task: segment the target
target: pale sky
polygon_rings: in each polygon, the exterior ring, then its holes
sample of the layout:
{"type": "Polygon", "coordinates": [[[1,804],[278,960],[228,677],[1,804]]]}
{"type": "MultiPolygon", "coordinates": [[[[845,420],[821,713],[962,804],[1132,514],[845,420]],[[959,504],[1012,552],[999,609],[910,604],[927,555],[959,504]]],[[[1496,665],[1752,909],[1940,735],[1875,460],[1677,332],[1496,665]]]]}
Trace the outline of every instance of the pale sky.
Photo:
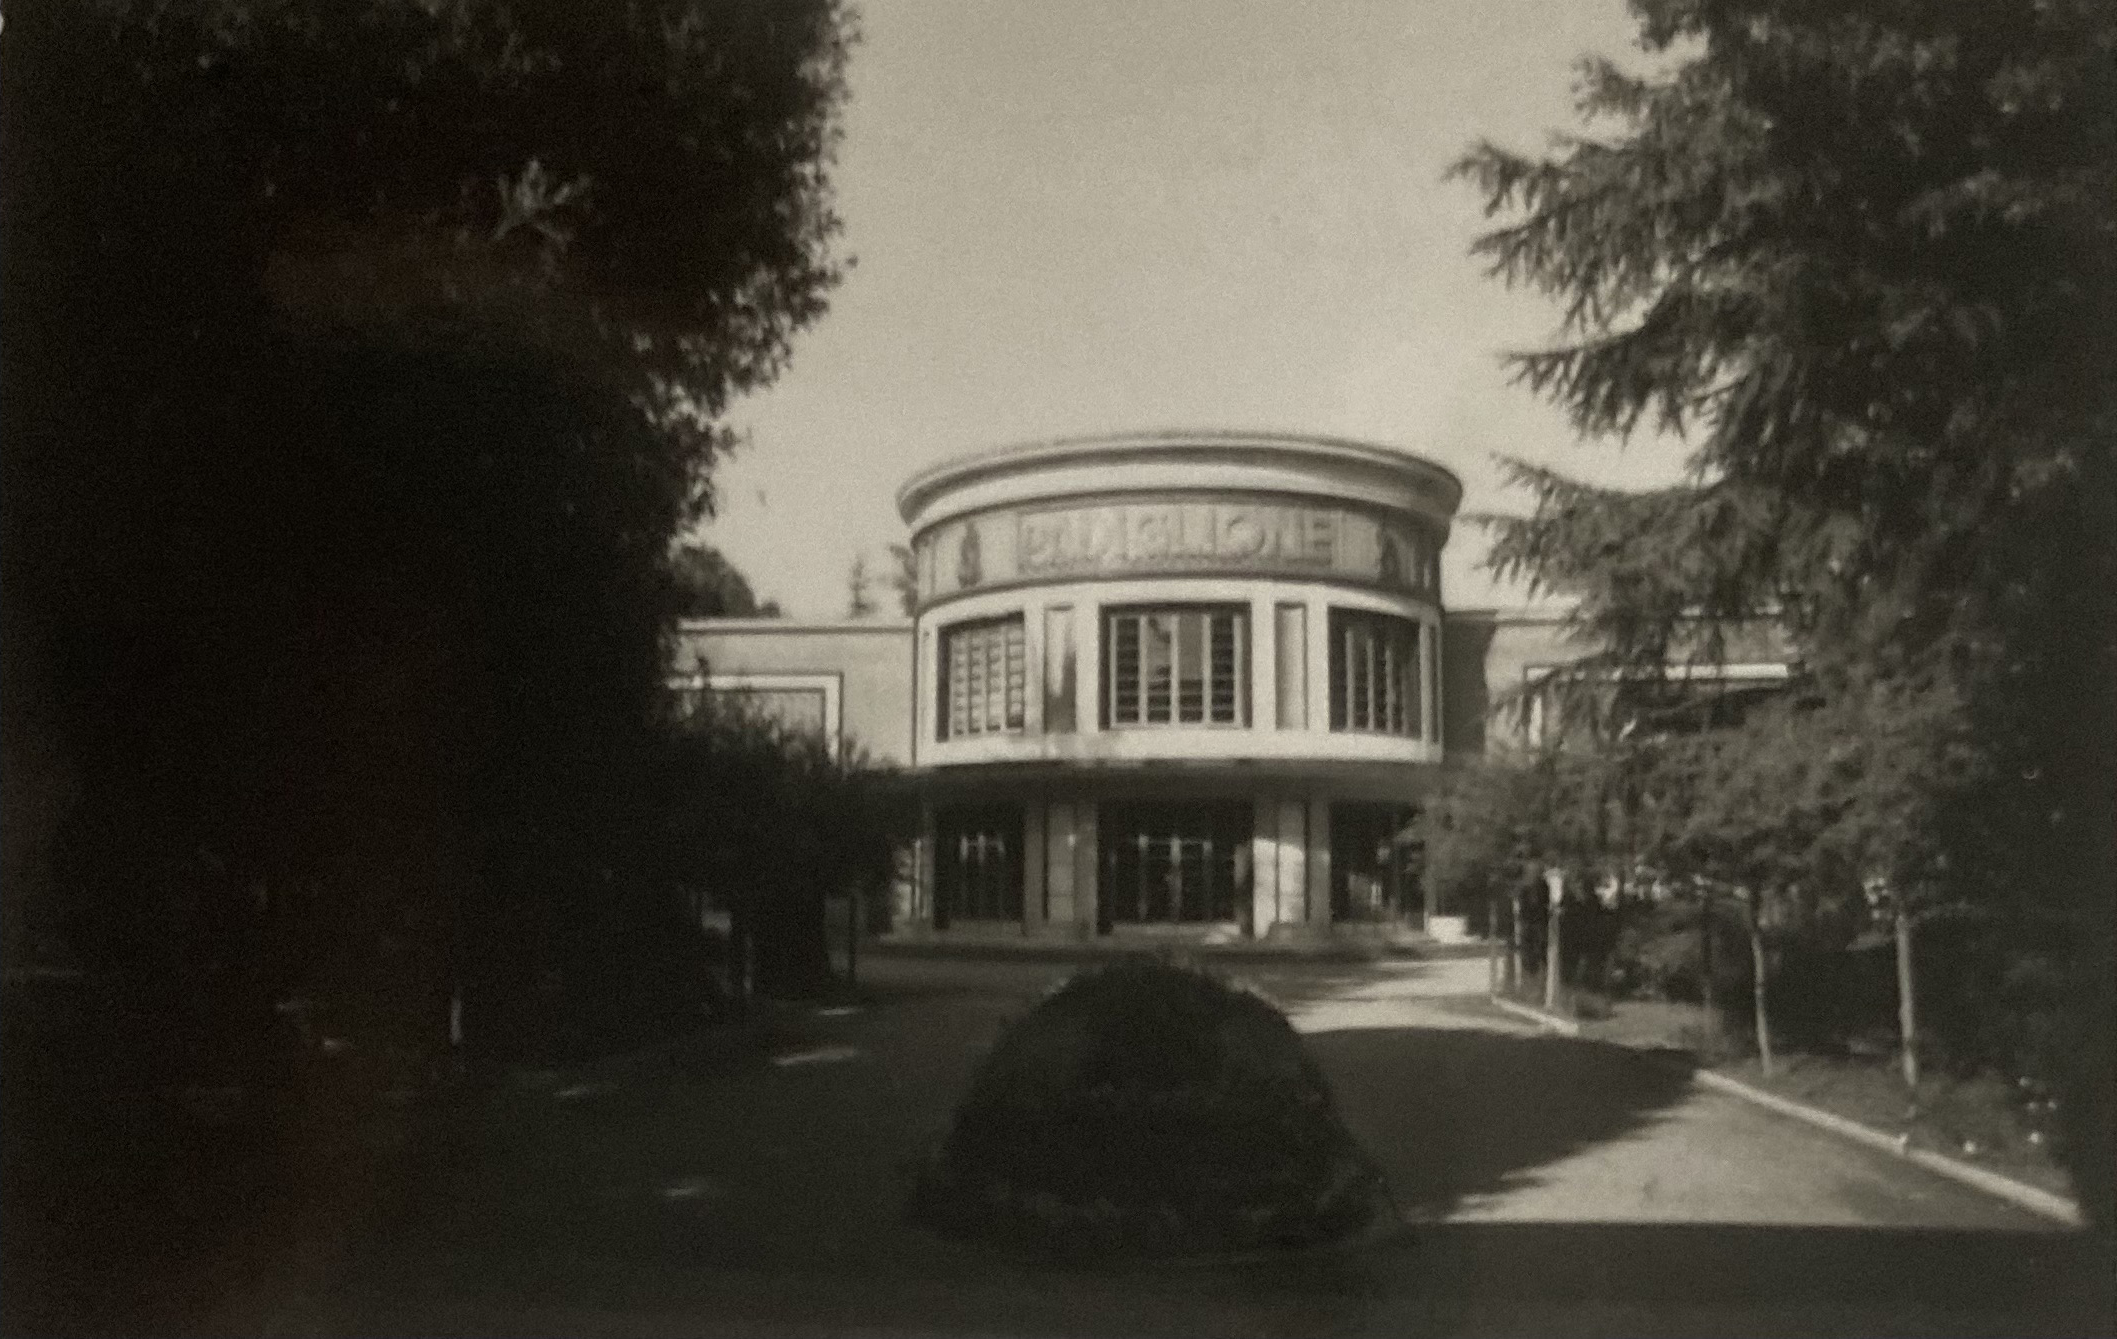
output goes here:
{"type": "MultiPolygon", "coordinates": [[[[730,419],[752,442],[716,475],[722,508],[704,535],[794,617],[840,617],[855,553],[886,574],[888,545],[904,538],[893,495],[906,476],[943,457],[1052,436],[1170,428],[1262,429],[1344,435],[1411,450],[1450,466],[1465,481],[1465,511],[1522,509],[1500,486],[1490,455],[1504,451],[1628,487],[1666,482],[1681,471],[1674,443],[1579,443],[1562,415],[1508,382],[1497,355],[1546,341],[1558,317],[1550,302],[1486,278],[1466,248],[1485,224],[1473,189],[1440,180],[1446,165],[1478,136],[1534,150],[1554,131],[1573,128],[1571,62],[1585,52],[1637,56],[1620,0],[865,0],[836,190],[854,268],[776,386],[735,406],[730,419]]],[[[1444,602],[1465,608],[1519,599],[1477,569],[1485,544],[1478,527],[1459,523],[1445,552],[1444,602]]]]}

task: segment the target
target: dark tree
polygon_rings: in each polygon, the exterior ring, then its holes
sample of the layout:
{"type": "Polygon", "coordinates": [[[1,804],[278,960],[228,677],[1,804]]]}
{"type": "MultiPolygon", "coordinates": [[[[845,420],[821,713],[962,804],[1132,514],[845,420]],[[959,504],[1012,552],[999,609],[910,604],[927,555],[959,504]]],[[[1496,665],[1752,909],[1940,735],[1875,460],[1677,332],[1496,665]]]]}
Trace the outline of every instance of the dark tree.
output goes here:
{"type": "Polygon", "coordinates": [[[1566,313],[1558,343],[1515,359],[1523,381],[1567,408],[1584,434],[1627,434],[1644,421],[1686,432],[1696,448],[1689,484],[1649,496],[1621,496],[1529,470],[1536,515],[1500,529],[1497,564],[1583,596],[1581,619],[1637,667],[1662,663],[1679,616],[1781,613],[1823,692],[1843,701],[1880,682],[1959,697],[1987,763],[1965,774],[2006,780],[1958,797],[1979,821],[1957,828],[1952,868],[2015,902],[2019,923],[2061,922],[2073,950],[2076,997],[2068,1011],[2070,1152],[2080,1193],[2103,1222],[2111,1213],[2111,943],[2117,776],[2110,750],[2076,745],[2117,733],[2117,545],[2116,383],[2117,210],[2117,14],[2095,2],[1635,0],[1645,49],[1665,58],[1662,73],[1636,76],[1598,59],[1581,66],[1580,111],[1595,127],[1539,159],[1481,145],[1457,166],[1507,221],[1478,244],[1499,275],[1557,296],[1566,313]]]}
{"type": "Polygon", "coordinates": [[[217,943],[248,906],[304,944],[258,992],[341,990],[363,1009],[376,1001],[385,958],[410,981],[392,1012],[438,1028],[451,984],[485,1000],[517,996],[633,896],[622,829],[662,688],[666,623],[679,610],[670,541],[707,511],[723,408],[776,374],[838,275],[828,185],[851,24],[833,0],[653,0],[617,8],[561,3],[92,0],[11,7],[0,49],[0,357],[5,357],[0,575],[19,625],[47,663],[54,731],[78,778],[58,885],[76,951],[113,970],[193,976],[231,958],[217,943]]]}
{"type": "Polygon", "coordinates": [[[909,618],[916,614],[918,603],[918,578],[916,554],[909,545],[893,544],[890,548],[892,567],[890,582],[902,615],[909,618]]]}
{"type": "Polygon", "coordinates": [[[678,592],[678,612],[685,617],[778,617],[782,611],[776,601],[758,599],[746,576],[716,550],[704,544],[684,544],[676,550],[671,565],[678,592]]]}
{"type": "Polygon", "coordinates": [[[856,554],[847,572],[847,604],[846,617],[853,619],[871,618],[876,609],[872,591],[875,579],[870,571],[864,554],[856,554]]]}
{"type": "Polygon", "coordinates": [[[682,716],[660,753],[662,772],[654,804],[643,811],[657,815],[658,831],[641,836],[639,848],[658,852],[674,876],[700,881],[712,899],[731,913],[736,957],[755,960],[755,990],[773,997],[816,995],[832,975],[825,927],[828,898],[881,892],[892,872],[891,840],[908,826],[901,792],[852,740],[837,752],[818,734],[800,732],[733,699],[707,696],[682,716]]]}

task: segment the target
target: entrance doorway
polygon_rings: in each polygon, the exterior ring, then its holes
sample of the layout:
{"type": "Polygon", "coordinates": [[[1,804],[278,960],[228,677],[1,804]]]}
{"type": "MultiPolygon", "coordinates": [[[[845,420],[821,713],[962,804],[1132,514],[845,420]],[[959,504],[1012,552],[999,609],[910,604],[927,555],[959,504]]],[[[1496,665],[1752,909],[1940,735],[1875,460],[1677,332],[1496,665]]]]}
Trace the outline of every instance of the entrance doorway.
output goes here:
{"type": "Polygon", "coordinates": [[[946,929],[952,921],[1021,921],[1023,914],[1022,810],[1018,805],[948,806],[935,811],[935,928],[946,929]]]}
{"type": "Polygon", "coordinates": [[[1331,806],[1331,914],[1334,922],[1396,923],[1424,910],[1419,884],[1423,854],[1413,835],[1412,822],[1416,811],[1409,806],[1375,803],[1344,803],[1331,806]]]}
{"type": "Polygon", "coordinates": [[[1099,932],[1108,932],[1117,925],[1166,925],[1232,923],[1249,907],[1251,806],[1243,801],[1105,803],[1099,811],[1099,840],[1104,854],[1097,900],[1099,932]]]}

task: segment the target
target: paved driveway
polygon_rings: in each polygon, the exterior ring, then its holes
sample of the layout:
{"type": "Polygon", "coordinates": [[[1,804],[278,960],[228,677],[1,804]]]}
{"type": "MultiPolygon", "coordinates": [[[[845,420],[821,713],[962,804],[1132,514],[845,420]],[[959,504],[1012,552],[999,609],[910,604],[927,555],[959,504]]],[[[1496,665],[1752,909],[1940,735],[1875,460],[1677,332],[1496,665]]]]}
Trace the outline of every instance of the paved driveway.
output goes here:
{"type": "Polygon", "coordinates": [[[1380,963],[1365,978],[1291,1005],[1292,1015],[1330,1076],[1346,1117],[1388,1168],[1406,1213],[1426,1221],[1666,1222],[2048,1230],[2049,1221],[1916,1166],[1699,1086],[1619,1047],[1548,1035],[1485,1005],[1482,962],[1380,963]]]}
{"type": "Polygon", "coordinates": [[[1064,1271],[933,1238],[900,1222],[906,1163],[938,1139],[977,1059],[1000,1028],[1069,970],[1062,964],[912,960],[875,954],[862,962],[878,1003],[862,1010],[792,1019],[760,1053],[689,1047],[638,1064],[532,1078],[495,1095],[436,1159],[414,1207],[330,1287],[276,1318],[275,1333],[1010,1333],[2008,1333],[2106,1327],[2082,1240],[1923,1171],[1707,1091],[1616,1047],[1534,1034],[1484,1005],[1482,963],[1262,964],[1235,969],[1287,1008],[1330,1078],[1347,1121],[1384,1166],[1411,1229],[1378,1248],[1236,1268],[1064,1271]]]}

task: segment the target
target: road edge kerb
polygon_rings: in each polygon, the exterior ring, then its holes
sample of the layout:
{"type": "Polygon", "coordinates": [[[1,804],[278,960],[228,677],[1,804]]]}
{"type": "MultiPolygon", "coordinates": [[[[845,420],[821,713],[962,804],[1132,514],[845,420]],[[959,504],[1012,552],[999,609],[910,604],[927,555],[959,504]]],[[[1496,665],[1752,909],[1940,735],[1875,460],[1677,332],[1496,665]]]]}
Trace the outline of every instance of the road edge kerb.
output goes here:
{"type": "Polygon", "coordinates": [[[1973,1187],[2035,1213],[2073,1227],[2084,1226],[2084,1219],[2077,1205],[2066,1197],[1929,1150],[1906,1147],[1886,1132],[1770,1092],[1709,1069],[1697,1069],[1691,1075],[1700,1084],[1826,1130],[1869,1147],[1894,1154],[1934,1172],[1973,1187]]]}
{"type": "MultiPolygon", "coordinates": [[[[2085,1227],[2085,1218],[2076,1202],[2066,1197],[1932,1151],[1905,1147],[1896,1136],[1807,1104],[1775,1094],[1708,1068],[1684,1066],[1648,1053],[1647,1059],[1668,1069],[1686,1071],[1694,1082],[1880,1151],[1908,1160],[1933,1172],[2070,1227],[2085,1227]]],[[[1571,1037],[1580,1036],[1580,1023],[1511,1001],[1491,997],[1489,1002],[1502,1011],[1535,1023],[1551,1031],[1571,1037]]]]}

